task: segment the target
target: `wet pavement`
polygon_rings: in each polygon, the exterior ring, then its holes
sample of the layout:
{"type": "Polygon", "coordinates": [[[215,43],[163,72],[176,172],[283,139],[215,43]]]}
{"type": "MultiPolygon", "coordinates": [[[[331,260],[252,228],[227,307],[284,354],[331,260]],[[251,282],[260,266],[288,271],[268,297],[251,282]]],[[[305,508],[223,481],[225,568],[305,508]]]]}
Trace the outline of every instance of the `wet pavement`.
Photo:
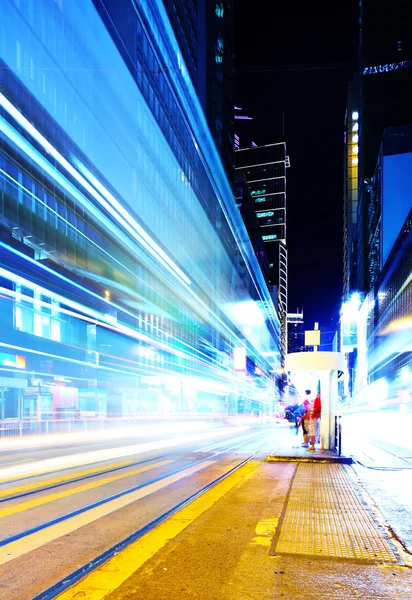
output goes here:
{"type": "MultiPolygon", "coordinates": [[[[399,544],[390,521],[389,494],[379,496],[379,485],[385,486],[385,472],[379,472],[380,479],[366,476],[365,467],[324,462],[320,451],[311,454],[311,463],[305,460],[307,453],[300,446],[300,439],[284,421],[273,425],[277,433],[272,455],[276,456],[284,447],[297,461],[266,462],[264,454],[249,464],[244,472],[231,475],[167,521],[142,538],[61,596],[62,600],[84,598],[114,600],[138,599],[159,600],[174,598],[196,600],[320,599],[412,599],[412,563],[405,549],[409,543],[399,544]]],[[[392,472],[391,485],[396,487],[399,503],[403,499],[402,472],[392,472]]],[[[405,513],[410,513],[410,504],[405,504],[405,513]]]]}
{"type": "Polygon", "coordinates": [[[405,548],[412,555],[412,449],[408,446],[411,442],[403,436],[393,436],[392,441],[376,438],[376,428],[372,428],[373,436],[370,434],[370,430],[359,428],[352,430],[350,420],[347,425],[343,424],[346,431],[346,442],[344,446],[345,453],[354,459],[353,469],[358,481],[367,492],[372,502],[383,516],[393,534],[405,548]],[[394,439],[404,445],[397,445],[393,443],[394,439]]]}

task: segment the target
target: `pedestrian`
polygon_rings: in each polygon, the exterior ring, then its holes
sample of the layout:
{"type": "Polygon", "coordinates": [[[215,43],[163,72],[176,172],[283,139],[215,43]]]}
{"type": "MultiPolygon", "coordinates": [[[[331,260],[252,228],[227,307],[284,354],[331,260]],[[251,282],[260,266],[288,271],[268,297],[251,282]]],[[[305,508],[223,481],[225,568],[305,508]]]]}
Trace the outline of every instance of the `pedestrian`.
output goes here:
{"type": "Polygon", "coordinates": [[[301,411],[299,421],[299,423],[302,427],[303,438],[303,442],[302,447],[308,447],[308,424],[305,420],[305,414],[307,413],[310,403],[310,397],[311,391],[306,389],[305,394],[305,398],[303,402],[301,407],[301,411]]]}
{"type": "Polygon", "coordinates": [[[320,393],[319,390],[314,401],[314,417],[316,421],[316,431],[315,435],[316,439],[316,443],[320,443],[320,430],[321,408],[322,410],[321,404],[321,400],[320,393]]]}
{"type": "Polygon", "coordinates": [[[306,440],[309,440],[310,446],[306,451],[312,452],[316,451],[315,450],[316,426],[316,422],[314,406],[314,401],[310,398],[311,390],[305,390],[306,397],[304,403],[305,408],[305,412],[303,416],[303,421],[306,432],[306,440]]]}

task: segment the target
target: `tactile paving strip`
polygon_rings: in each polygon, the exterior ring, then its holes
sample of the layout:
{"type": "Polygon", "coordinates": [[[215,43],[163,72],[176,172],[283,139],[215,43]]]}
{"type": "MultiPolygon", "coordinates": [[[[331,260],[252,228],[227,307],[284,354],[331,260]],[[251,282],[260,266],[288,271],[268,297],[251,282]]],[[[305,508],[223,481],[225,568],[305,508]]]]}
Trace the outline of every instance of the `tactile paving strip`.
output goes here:
{"type": "Polygon", "coordinates": [[[385,536],[383,528],[377,525],[357,495],[342,465],[305,463],[298,466],[283,516],[272,546],[271,554],[293,554],[352,559],[360,562],[377,563],[400,563],[385,536]]]}

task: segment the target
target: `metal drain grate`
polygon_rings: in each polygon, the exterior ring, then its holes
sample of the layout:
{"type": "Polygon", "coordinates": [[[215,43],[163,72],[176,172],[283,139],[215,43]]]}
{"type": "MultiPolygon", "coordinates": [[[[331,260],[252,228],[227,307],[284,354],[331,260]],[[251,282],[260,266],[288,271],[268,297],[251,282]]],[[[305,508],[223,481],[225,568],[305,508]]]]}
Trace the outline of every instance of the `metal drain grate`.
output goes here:
{"type": "Polygon", "coordinates": [[[272,554],[293,554],[352,559],[360,562],[379,563],[399,563],[384,534],[384,530],[377,525],[355,492],[341,464],[323,464],[305,463],[298,466],[283,516],[272,546],[272,554]]]}

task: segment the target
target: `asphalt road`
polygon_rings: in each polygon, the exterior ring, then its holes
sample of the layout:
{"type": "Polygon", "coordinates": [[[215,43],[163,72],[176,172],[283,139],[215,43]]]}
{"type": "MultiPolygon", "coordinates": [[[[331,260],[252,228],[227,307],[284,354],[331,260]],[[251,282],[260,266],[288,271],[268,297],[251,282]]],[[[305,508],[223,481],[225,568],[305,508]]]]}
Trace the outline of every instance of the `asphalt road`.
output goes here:
{"type": "Polygon", "coordinates": [[[92,435],[11,441],[0,444],[0,598],[27,600],[35,597],[180,503],[257,451],[269,452],[276,434],[274,425],[208,428],[198,424],[185,423],[180,429],[159,427],[110,433],[100,432],[92,435]]]}

